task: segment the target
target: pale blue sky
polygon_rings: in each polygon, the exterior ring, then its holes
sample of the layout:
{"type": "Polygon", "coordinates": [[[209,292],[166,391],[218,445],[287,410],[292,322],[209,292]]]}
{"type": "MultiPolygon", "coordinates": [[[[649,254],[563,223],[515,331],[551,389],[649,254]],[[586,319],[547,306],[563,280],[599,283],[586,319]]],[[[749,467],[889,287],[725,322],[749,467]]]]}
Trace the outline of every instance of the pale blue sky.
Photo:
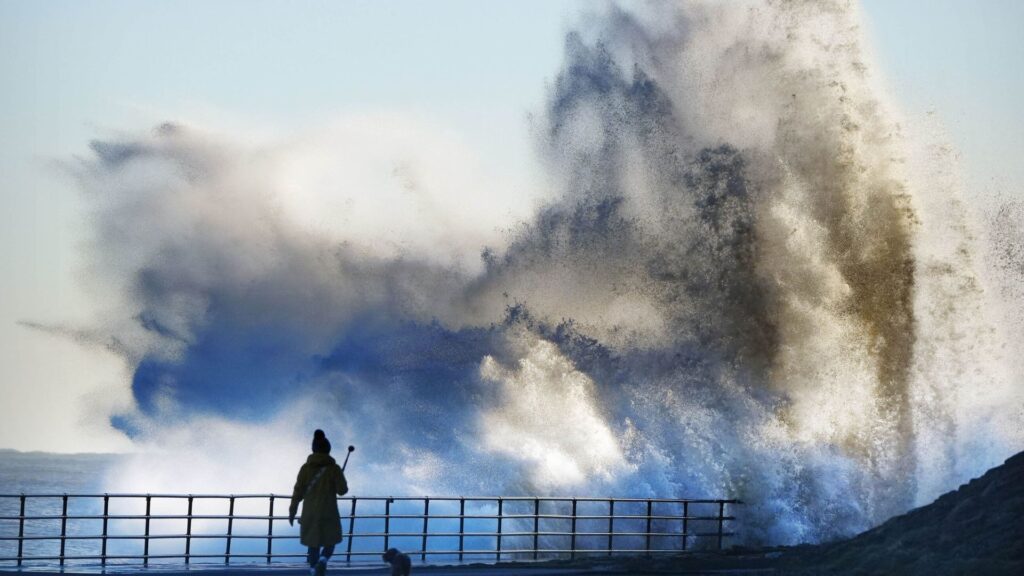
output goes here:
{"type": "MultiPolygon", "coordinates": [[[[116,361],[16,325],[17,320],[72,321],[87,318],[93,308],[81,289],[81,245],[85,228],[83,202],[51,162],[87,152],[88,140],[120,130],[139,131],[164,120],[192,120],[225,130],[285,132],[311,126],[340,111],[382,108],[412,110],[455,128],[496,163],[528,166],[530,151],[526,116],[541,107],[546,84],[558,70],[564,34],[585,2],[544,0],[491,2],[473,0],[309,2],[227,1],[168,2],[0,0],[0,265],[3,272],[0,306],[0,390],[7,405],[53,403],[53,431],[41,433],[35,411],[2,412],[0,447],[78,450],[124,448],[111,432],[75,428],[75,401],[58,402],[73,381],[85,390],[116,390],[123,375],[116,361]],[[67,444],[72,435],[84,440],[67,444]]],[[[934,110],[963,156],[969,191],[998,191],[1019,196],[1024,188],[1024,111],[1023,39],[1024,2],[1005,0],[864,0],[867,23],[894,99],[909,115],[934,110]]]]}
{"type": "Polygon", "coordinates": [[[1024,163],[1019,159],[1024,147],[1024,38],[1020,25],[1024,20],[1024,2],[1011,0],[863,0],[869,28],[876,43],[875,48],[896,100],[911,114],[933,110],[950,131],[954,145],[963,154],[968,190],[997,191],[1024,197],[1024,163]]]}

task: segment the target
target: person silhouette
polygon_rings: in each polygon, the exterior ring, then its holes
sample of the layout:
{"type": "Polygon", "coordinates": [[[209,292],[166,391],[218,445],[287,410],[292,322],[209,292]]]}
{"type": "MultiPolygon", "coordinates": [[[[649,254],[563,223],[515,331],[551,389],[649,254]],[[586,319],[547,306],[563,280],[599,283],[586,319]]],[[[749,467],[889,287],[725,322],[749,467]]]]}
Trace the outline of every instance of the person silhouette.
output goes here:
{"type": "Polygon", "coordinates": [[[310,576],[324,576],[328,559],[332,556],[335,547],[342,539],[340,519],[336,496],[347,494],[348,488],[344,473],[330,455],[331,445],[322,430],[318,429],[313,433],[312,452],[300,469],[294,487],[289,510],[289,524],[293,526],[300,500],[304,503],[300,520],[300,541],[308,550],[307,558],[310,568],[310,576]]]}

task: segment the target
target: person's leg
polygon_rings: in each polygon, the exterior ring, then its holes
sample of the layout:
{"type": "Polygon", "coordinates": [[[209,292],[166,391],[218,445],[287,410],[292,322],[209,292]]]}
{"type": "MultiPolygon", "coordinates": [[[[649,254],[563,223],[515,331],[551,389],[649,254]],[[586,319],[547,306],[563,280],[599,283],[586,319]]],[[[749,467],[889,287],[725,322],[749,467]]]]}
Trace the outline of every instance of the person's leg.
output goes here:
{"type": "Polygon", "coordinates": [[[318,562],[319,556],[319,547],[309,546],[307,548],[307,560],[310,567],[312,567],[318,562]]]}
{"type": "Polygon", "coordinates": [[[330,545],[318,550],[319,552],[317,561],[313,569],[316,576],[325,576],[326,572],[327,561],[333,551],[333,545],[330,545]]]}

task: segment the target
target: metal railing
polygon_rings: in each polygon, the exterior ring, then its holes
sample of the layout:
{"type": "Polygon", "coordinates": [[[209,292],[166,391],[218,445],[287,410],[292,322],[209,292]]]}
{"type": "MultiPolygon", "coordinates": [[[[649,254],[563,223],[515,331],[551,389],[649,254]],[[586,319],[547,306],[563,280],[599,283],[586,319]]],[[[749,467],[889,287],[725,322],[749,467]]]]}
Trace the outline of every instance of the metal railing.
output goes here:
{"type": "MultiPolygon", "coordinates": [[[[347,562],[372,561],[392,545],[423,561],[524,560],[616,554],[649,554],[704,549],[722,549],[724,540],[736,534],[727,525],[735,520],[726,507],[742,503],[737,500],[713,499],[506,497],[344,497],[338,499],[344,538],[333,558],[347,562]]],[[[29,562],[66,563],[165,563],[297,562],[306,556],[298,535],[299,526],[284,525],[290,496],[273,494],[245,495],[185,494],[0,494],[0,564],[21,566],[29,562]]]]}

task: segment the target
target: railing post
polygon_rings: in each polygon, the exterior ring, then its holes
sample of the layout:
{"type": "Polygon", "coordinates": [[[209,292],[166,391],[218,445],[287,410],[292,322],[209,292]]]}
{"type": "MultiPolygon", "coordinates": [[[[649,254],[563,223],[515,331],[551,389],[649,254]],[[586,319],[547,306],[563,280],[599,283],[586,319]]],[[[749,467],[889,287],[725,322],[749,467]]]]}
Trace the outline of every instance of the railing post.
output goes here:
{"type": "Polygon", "coordinates": [[[497,531],[496,554],[496,561],[500,562],[502,546],[502,526],[503,504],[503,500],[500,496],[497,501],[498,505],[497,531]]]}
{"type": "Polygon", "coordinates": [[[460,496],[459,532],[459,561],[463,561],[464,549],[464,533],[465,511],[465,498],[460,496]]]}
{"type": "Polygon", "coordinates": [[[23,492],[20,496],[19,529],[18,536],[18,556],[17,565],[22,567],[23,557],[23,550],[24,528],[25,518],[26,496],[23,492]]]}
{"type": "Polygon", "coordinates": [[[232,539],[233,521],[235,502],[235,496],[230,494],[229,499],[228,526],[226,538],[226,544],[224,560],[225,565],[228,565],[230,560],[232,539]]]}
{"type": "Polygon", "coordinates": [[[725,501],[719,501],[718,530],[717,536],[718,546],[718,550],[722,550],[723,538],[723,531],[724,513],[725,501]]]}
{"type": "Polygon", "coordinates": [[[357,498],[352,497],[349,524],[349,535],[346,554],[346,563],[350,563],[351,559],[353,539],[352,536],[354,528],[357,498]]]}
{"type": "Polygon", "coordinates": [[[608,552],[608,556],[612,556],[613,542],[613,531],[614,509],[615,499],[609,499],[609,507],[608,530],[607,548],[608,552]]]}
{"type": "Polygon", "coordinates": [[[185,553],[185,564],[190,565],[190,554],[191,534],[193,510],[193,495],[189,494],[188,499],[186,534],[185,553]]]}
{"type": "Polygon", "coordinates": [[[62,498],[61,530],[60,541],[60,545],[59,562],[60,566],[64,566],[65,560],[64,558],[65,554],[66,532],[67,520],[68,496],[66,492],[62,498]]]}
{"type": "Polygon", "coordinates": [[[651,499],[647,499],[646,526],[646,543],[645,548],[648,555],[650,554],[651,546],[652,513],[652,508],[653,504],[651,499]]]}
{"type": "Polygon", "coordinates": [[[424,497],[424,509],[423,530],[421,551],[422,550],[421,559],[422,563],[426,561],[427,537],[429,513],[429,505],[430,501],[429,497],[424,497]]]}
{"type": "Polygon", "coordinates": [[[533,559],[538,560],[539,536],[539,505],[540,501],[539,498],[534,498],[534,519],[533,542],[533,559]]]}
{"type": "Polygon", "coordinates": [[[103,507],[102,535],[101,552],[101,565],[105,567],[107,560],[108,522],[109,512],[109,494],[105,493],[103,499],[104,504],[103,507]]]}
{"type": "Polygon", "coordinates": [[[688,507],[688,502],[683,501],[683,536],[682,549],[686,552],[688,545],[688,522],[689,518],[688,507]]]}
{"type": "Polygon", "coordinates": [[[576,547],[577,507],[577,498],[572,498],[571,517],[571,532],[570,559],[575,559],[576,547]]]}
{"type": "Polygon", "coordinates": [[[150,519],[151,513],[151,495],[147,494],[146,497],[145,523],[144,544],[144,550],[143,565],[148,567],[149,551],[150,519]]]}
{"type": "Polygon", "coordinates": [[[274,511],[275,494],[271,494],[269,498],[268,524],[267,543],[267,548],[266,563],[269,564],[271,563],[272,554],[274,511]]]}
{"type": "Polygon", "coordinates": [[[394,498],[388,497],[385,503],[385,515],[384,538],[384,550],[386,551],[389,547],[390,518],[390,506],[394,498]]]}

